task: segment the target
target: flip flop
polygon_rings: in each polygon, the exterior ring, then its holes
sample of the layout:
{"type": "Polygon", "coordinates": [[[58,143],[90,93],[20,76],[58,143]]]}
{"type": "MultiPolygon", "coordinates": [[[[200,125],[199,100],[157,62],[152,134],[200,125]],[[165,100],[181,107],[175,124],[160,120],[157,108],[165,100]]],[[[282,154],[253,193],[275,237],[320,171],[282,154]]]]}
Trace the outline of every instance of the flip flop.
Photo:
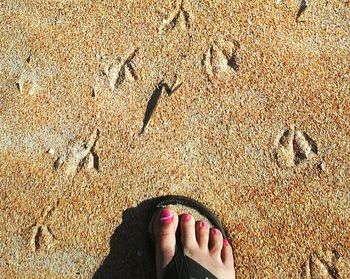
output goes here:
{"type": "MultiPolygon", "coordinates": [[[[153,227],[155,212],[160,208],[169,207],[175,210],[180,215],[183,213],[191,213],[194,217],[196,221],[201,219],[207,221],[210,227],[214,227],[220,230],[224,239],[227,239],[227,235],[220,221],[209,209],[199,202],[190,198],[182,196],[175,196],[166,196],[162,197],[160,202],[155,206],[149,226],[149,233],[150,237],[154,242],[153,227]]],[[[178,231],[176,239],[175,254],[171,261],[166,267],[164,273],[164,279],[218,279],[213,274],[202,266],[200,264],[184,254],[184,251],[178,231]]]]}

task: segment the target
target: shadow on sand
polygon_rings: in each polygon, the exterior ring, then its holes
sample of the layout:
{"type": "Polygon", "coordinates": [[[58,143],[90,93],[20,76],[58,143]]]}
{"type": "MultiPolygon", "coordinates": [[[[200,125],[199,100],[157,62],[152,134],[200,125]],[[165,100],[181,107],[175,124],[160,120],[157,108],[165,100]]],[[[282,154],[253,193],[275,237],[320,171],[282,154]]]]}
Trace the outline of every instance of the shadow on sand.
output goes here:
{"type": "Polygon", "coordinates": [[[136,207],[127,209],[123,213],[122,222],[115,230],[110,239],[110,252],[101,265],[95,273],[92,279],[109,279],[113,278],[124,279],[151,279],[156,278],[155,274],[154,251],[153,244],[148,235],[148,225],[152,214],[152,210],[156,204],[160,201],[160,197],[144,201],[136,207]]]}

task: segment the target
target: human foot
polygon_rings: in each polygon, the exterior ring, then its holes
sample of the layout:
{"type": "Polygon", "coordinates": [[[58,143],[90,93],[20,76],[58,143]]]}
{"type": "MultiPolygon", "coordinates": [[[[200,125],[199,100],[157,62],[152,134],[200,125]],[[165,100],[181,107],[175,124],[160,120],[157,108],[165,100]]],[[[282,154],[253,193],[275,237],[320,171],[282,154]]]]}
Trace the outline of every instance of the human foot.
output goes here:
{"type": "Polygon", "coordinates": [[[212,230],[207,223],[203,221],[195,221],[193,217],[189,214],[185,214],[179,217],[176,212],[168,208],[164,208],[155,213],[153,227],[153,232],[156,248],[156,267],[158,279],[165,279],[163,276],[165,268],[170,262],[175,254],[176,231],[179,224],[181,232],[181,241],[184,248],[184,253],[209,271],[219,279],[231,279],[235,278],[234,263],[232,249],[228,241],[224,239],[220,230],[213,228],[212,230]]]}

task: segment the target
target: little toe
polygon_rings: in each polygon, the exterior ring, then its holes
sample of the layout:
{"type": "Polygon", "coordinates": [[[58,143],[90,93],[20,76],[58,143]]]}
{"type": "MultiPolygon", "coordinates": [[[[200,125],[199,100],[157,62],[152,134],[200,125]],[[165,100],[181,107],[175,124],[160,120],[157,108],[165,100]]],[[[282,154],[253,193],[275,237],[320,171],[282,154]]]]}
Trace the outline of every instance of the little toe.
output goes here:
{"type": "Polygon", "coordinates": [[[230,244],[227,239],[224,239],[223,242],[223,247],[221,251],[221,257],[224,264],[229,267],[233,267],[234,265],[234,261],[232,248],[230,244]]]}
{"type": "Polygon", "coordinates": [[[209,227],[208,223],[202,220],[196,222],[196,237],[198,244],[201,248],[205,248],[208,249],[209,235],[209,227]]]}
{"type": "Polygon", "coordinates": [[[209,239],[209,246],[210,254],[215,257],[221,259],[221,252],[223,245],[223,239],[222,234],[219,229],[215,228],[214,228],[210,230],[209,239]]]}
{"type": "Polygon", "coordinates": [[[198,247],[198,244],[196,239],[195,228],[195,221],[191,214],[185,214],[181,216],[180,224],[181,228],[181,237],[182,243],[185,249],[192,249],[198,247]]]}

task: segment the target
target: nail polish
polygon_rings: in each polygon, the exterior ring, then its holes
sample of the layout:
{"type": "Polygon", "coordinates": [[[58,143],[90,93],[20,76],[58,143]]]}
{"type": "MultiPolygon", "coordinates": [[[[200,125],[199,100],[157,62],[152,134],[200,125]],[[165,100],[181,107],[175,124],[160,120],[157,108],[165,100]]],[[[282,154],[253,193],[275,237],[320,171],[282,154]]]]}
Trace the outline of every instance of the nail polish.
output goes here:
{"type": "Polygon", "coordinates": [[[163,224],[167,224],[172,222],[174,216],[173,216],[172,212],[168,210],[163,210],[165,211],[162,211],[160,218],[161,223],[163,224]]]}
{"type": "Polygon", "coordinates": [[[207,228],[208,226],[208,224],[206,222],[202,221],[200,221],[200,227],[203,228],[207,228]]]}
{"type": "Polygon", "coordinates": [[[214,228],[213,230],[212,228],[212,233],[215,234],[219,234],[220,231],[218,229],[214,228]]]}
{"type": "Polygon", "coordinates": [[[223,242],[223,243],[226,247],[229,243],[227,239],[224,239],[223,242]]]}
{"type": "Polygon", "coordinates": [[[189,221],[191,217],[191,215],[187,213],[185,214],[184,214],[182,218],[184,222],[185,221],[189,221]]]}

